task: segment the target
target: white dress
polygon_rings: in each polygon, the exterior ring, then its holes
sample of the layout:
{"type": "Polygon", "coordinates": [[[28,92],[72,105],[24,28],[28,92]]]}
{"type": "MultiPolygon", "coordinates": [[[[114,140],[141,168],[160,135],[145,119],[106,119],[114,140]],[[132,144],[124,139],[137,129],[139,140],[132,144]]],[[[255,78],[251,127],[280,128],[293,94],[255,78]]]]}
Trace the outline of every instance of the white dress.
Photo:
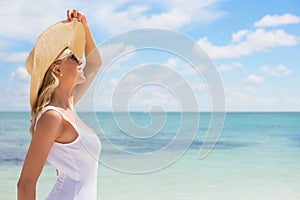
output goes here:
{"type": "Polygon", "coordinates": [[[47,161],[53,165],[58,170],[58,174],[56,182],[46,200],[95,200],[97,196],[97,183],[98,161],[101,149],[101,143],[98,137],[94,132],[94,131],[87,127],[74,112],[74,119],[72,120],[65,115],[59,108],[52,106],[46,106],[38,115],[36,122],[37,123],[42,114],[49,110],[54,110],[61,114],[64,119],[71,124],[78,133],[78,137],[72,142],[65,144],[54,142],[48,156],[47,161]]]}

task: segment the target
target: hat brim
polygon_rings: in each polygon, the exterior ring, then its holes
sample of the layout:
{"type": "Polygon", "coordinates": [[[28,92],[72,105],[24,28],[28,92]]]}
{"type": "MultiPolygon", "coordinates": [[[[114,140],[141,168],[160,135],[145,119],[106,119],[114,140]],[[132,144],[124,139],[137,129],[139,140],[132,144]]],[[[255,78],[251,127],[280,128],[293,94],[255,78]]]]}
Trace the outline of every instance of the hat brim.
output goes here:
{"type": "Polygon", "coordinates": [[[44,31],[38,38],[36,43],[34,47],[30,53],[26,61],[26,68],[28,72],[31,76],[30,93],[30,105],[32,109],[38,97],[38,92],[41,86],[46,72],[57,56],[67,47],[74,53],[77,57],[82,58],[85,46],[85,31],[83,25],[74,18],[71,23],[66,20],[61,21],[51,26],[44,31]]]}

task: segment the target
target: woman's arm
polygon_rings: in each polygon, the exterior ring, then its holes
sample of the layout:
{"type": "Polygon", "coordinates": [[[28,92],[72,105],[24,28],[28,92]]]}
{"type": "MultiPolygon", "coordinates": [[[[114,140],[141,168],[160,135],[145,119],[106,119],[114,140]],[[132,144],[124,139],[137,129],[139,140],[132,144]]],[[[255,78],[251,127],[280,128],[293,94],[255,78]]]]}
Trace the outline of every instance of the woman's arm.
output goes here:
{"type": "Polygon", "coordinates": [[[77,102],[86,91],[90,85],[98,71],[102,63],[101,57],[90,29],[85,15],[82,13],[76,10],[70,11],[68,9],[67,14],[68,20],[73,18],[77,18],[78,21],[82,23],[85,30],[86,36],[85,54],[86,60],[86,64],[83,70],[86,78],[86,81],[83,83],[75,86],[73,96],[74,94],[74,104],[77,102]]]}
{"type": "Polygon", "coordinates": [[[62,118],[60,114],[53,110],[49,110],[42,115],[37,124],[36,131],[33,133],[31,142],[26,156],[20,177],[17,185],[18,193],[18,200],[36,200],[36,184],[48,156],[50,150],[54,142],[59,135],[61,127],[62,122],[62,118]]]}

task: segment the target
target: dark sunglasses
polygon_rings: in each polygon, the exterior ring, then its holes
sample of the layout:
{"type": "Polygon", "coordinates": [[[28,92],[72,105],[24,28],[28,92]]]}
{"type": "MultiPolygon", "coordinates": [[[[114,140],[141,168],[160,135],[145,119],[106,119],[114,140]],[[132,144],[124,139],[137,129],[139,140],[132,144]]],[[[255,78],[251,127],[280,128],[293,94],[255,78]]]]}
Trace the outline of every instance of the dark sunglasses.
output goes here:
{"type": "Polygon", "coordinates": [[[69,57],[69,58],[73,60],[78,64],[80,63],[78,58],[72,53],[71,53],[69,57]]]}
{"type": "MultiPolygon", "coordinates": [[[[71,52],[69,56],[67,56],[67,59],[71,59],[77,63],[78,64],[80,64],[80,62],[78,58],[71,52]]],[[[63,63],[63,59],[59,59],[61,60],[57,60],[52,64],[59,65],[60,65],[64,63],[65,61],[63,63]]]]}

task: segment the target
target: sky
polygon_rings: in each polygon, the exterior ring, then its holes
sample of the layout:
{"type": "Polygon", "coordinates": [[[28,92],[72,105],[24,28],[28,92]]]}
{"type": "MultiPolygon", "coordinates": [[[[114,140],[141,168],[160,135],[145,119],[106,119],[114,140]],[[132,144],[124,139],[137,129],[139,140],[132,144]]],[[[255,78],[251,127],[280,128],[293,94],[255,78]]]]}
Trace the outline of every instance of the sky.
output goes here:
{"type": "MultiPolygon", "coordinates": [[[[29,97],[30,77],[25,70],[25,62],[39,35],[48,27],[58,21],[65,19],[66,10],[75,8],[86,14],[90,26],[103,58],[108,58],[122,51],[133,50],[131,54],[126,55],[119,59],[109,66],[107,71],[100,69],[101,76],[96,79],[95,104],[94,108],[98,111],[108,111],[112,109],[113,92],[122,78],[132,84],[146,74],[130,74],[140,66],[154,63],[166,66],[181,76],[182,80],[176,82],[168,76],[149,75],[157,82],[163,82],[165,85],[153,84],[145,85],[134,91],[129,99],[125,99],[130,110],[143,110],[156,109],[157,105],[168,111],[177,111],[181,109],[182,100],[166,86],[175,87],[184,90],[182,83],[187,83],[192,89],[198,104],[198,111],[210,111],[212,107],[211,93],[204,77],[198,74],[190,64],[180,57],[165,51],[153,50],[134,51],[136,46],[123,42],[113,45],[102,45],[108,40],[120,34],[133,30],[144,28],[157,28],[171,31],[191,39],[205,51],[216,68],[222,82],[225,94],[225,111],[300,111],[300,70],[298,61],[300,56],[300,0],[254,0],[250,1],[228,0],[192,0],[178,1],[156,0],[142,1],[132,0],[90,1],[63,1],[11,0],[0,2],[0,61],[0,111],[29,111],[29,97]]],[[[88,103],[84,98],[79,104],[80,109],[85,110],[88,103]]]]}

